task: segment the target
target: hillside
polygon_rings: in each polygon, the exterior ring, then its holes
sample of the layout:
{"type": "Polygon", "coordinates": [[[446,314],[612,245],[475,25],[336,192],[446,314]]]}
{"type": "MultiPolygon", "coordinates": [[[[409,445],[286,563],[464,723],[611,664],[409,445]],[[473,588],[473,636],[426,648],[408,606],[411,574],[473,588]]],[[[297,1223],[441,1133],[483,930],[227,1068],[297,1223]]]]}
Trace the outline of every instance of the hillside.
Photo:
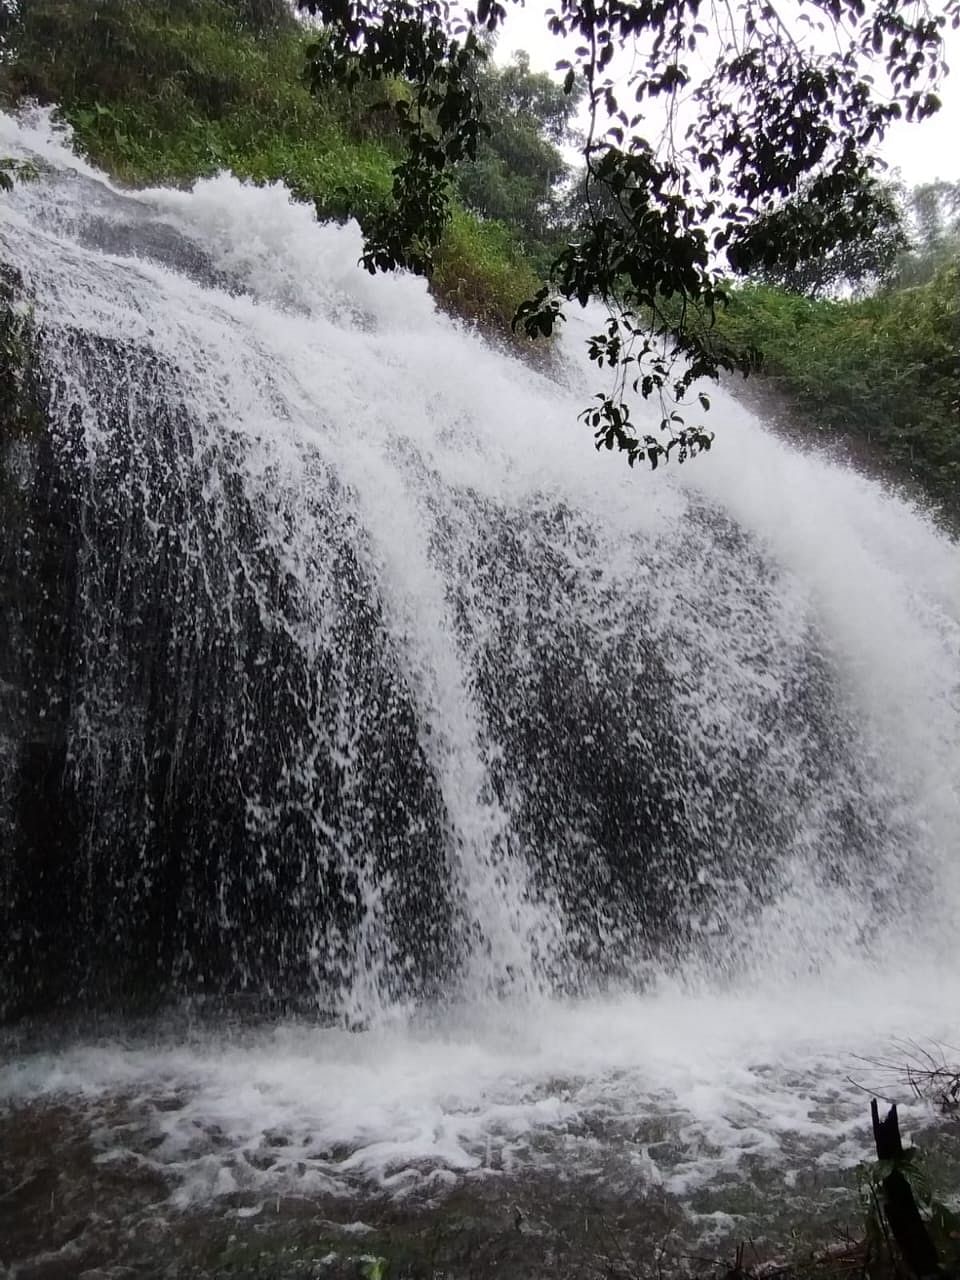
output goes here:
{"type": "MultiPolygon", "coordinates": [[[[312,93],[303,78],[309,47],[317,36],[297,23],[283,0],[170,0],[160,7],[131,0],[33,0],[18,18],[1,18],[6,56],[0,64],[0,103],[12,108],[28,99],[58,106],[80,149],[123,183],[181,185],[225,169],[256,183],[283,181],[299,199],[314,203],[319,219],[371,221],[390,202],[397,141],[394,107],[406,91],[399,82],[312,93]]],[[[758,386],[802,429],[862,441],[893,473],[913,480],[944,511],[960,510],[960,290],[956,241],[946,238],[928,258],[935,268],[917,281],[917,255],[907,256],[894,282],[857,301],[813,298],[764,284],[737,285],[715,322],[720,343],[759,350],[758,386]]],[[[577,191],[557,149],[576,109],[546,77],[532,75],[522,59],[504,71],[491,70],[485,89],[497,128],[474,165],[461,166],[451,220],[429,272],[430,288],[442,308],[514,343],[510,322],[520,302],[534,293],[557,247],[576,233],[577,191]]]]}
{"type": "MultiPolygon", "coordinates": [[[[77,148],[120,181],[134,185],[185,184],[225,169],[256,183],[284,181],[296,197],[313,203],[320,219],[367,221],[390,198],[393,166],[391,94],[402,95],[401,86],[364,86],[354,92],[311,93],[302,78],[308,49],[315,36],[298,25],[285,5],[269,0],[171,0],[160,7],[131,0],[35,0],[15,23],[8,16],[5,40],[11,53],[0,69],[0,101],[9,108],[29,99],[56,105],[74,132],[77,148]]],[[[447,310],[505,332],[519,302],[537,287],[538,276],[521,241],[502,224],[476,216],[457,203],[429,281],[434,294],[447,310]]]]}

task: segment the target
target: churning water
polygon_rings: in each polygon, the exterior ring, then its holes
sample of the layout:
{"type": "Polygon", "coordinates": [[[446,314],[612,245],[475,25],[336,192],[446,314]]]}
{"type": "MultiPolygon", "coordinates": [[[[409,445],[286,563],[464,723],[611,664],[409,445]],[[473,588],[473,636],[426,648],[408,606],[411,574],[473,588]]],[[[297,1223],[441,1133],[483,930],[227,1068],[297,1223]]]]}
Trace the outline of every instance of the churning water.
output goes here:
{"type": "Polygon", "coordinates": [[[25,126],[0,116],[0,148],[39,157],[43,173],[0,205],[0,257],[37,351],[31,389],[45,426],[4,442],[3,804],[0,1001],[9,1016],[165,1006],[164,1017],[114,1024],[111,1034],[8,1032],[0,1098],[8,1117],[50,1105],[87,1109],[98,1161],[134,1157],[159,1173],[172,1210],[245,1194],[243,1213],[293,1187],[312,1195],[413,1194],[533,1173],[597,1179],[632,1195],[656,1187],[695,1215],[737,1214],[745,1184],[786,1196],[805,1166],[824,1180],[865,1153],[864,1098],[848,1081],[854,1055],[883,1053],[891,1038],[956,1036],[960,804],[960,578],[956,547],[920,512],[869,479],[788,446],[726,395],[714,396],[715,452],[683,469],[648,476],[594,450],[577,417],[597,379],[579,358],[583,321],[571,320],[562,368],[542,376],[436,313],[421,281],[363,274],[356,228],[321,227],[278,186],[255,189],[223,176],[180,191],[121,192],[69,152],[44,119],[25,126]]]}

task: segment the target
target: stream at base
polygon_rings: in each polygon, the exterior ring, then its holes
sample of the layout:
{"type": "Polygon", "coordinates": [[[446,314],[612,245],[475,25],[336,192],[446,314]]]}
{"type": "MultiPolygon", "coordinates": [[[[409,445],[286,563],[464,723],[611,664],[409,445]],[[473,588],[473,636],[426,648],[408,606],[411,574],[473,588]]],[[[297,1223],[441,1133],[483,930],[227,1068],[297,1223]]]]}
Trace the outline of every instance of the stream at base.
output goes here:
{"type": "Polygon", "coordinates": [[[8,1064],[0,1070],[0,1170],[5,1186],[21,1189],[0,1205],[6,1262],[55,1259],[73,1269],[49,1274],[100,1276],[107,1262],[140,1275],[357,1276],[365,1258],[387,1257],[398,1277],[519,1277],[642,1274],[659,1249],[674,1268],[703,1274],[747,1240],[757,1260],[833,1245],[860,1222],[857,1164],[871,1159],[868,1089],[900,1102],[904,1130],[933,1152],[932,1176],[946,1193],[960,1177],[960,1132],[918,1101],[885,1062],[908,1066],[917,1046],[893,1042],[891,1029],[909,1027],[927,1048],[951,1034],[941,974],[916,971],[901,978],[848,968],[804,984],[752,993],[667,990],[535,1006],[422,1010],[372,1030],[323,1027],[302,1016],[267,1022],[245,1010],[189,1008],[80,1033],[77,1027],[26,1026],[5,1034],[8,1064]]]}

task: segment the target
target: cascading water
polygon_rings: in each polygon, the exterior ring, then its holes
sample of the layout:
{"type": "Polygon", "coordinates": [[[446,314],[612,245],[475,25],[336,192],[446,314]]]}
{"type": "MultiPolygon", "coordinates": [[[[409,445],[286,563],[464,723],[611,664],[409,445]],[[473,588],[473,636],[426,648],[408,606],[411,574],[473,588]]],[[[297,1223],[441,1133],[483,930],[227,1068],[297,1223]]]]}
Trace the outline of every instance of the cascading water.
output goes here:
{"type": "Polygon", "coordinates": [[[0,259],[28,325],[34,430],[3,440],[4,602],[0,1001],[8,1017],[61,1010],[198,1009],[194,997],[256,998],[243,1027],[171,1021],[161,1044],[143,1044],[131,1021],[105,1041],[17,1047],[0,1076],[8,1113],[50,1097],[125,1098],[138,1119],[99,1123],[102,1159],[132,1147],[171,1179],[177,1205],[221,1193],[436,1187],[438,1179],[550,1166],[686,1192],[747,1156],[774,1162],[799,1134],[831,1168],[860,1153],[857,1105],[841,1090],[846,1052],[877,1050],[892,1035],[949,1035],[956,1008],[960,587],[955,547],[920,513],[864,478],[788,447],[722,394],[712,415],[718,449],[684,471],[640,477],[592,449],[575,417],[592,386],[571,342],[563,375],[542,377],[436,314],[420,281],[362,274],[356,229],[321,227],[280,188],[254,189],[222,177],[183,191],[120,192],[69,153],[48,127],[0,118],[3,151],[39,156],[43,173],[0,208],[0,259]]]}

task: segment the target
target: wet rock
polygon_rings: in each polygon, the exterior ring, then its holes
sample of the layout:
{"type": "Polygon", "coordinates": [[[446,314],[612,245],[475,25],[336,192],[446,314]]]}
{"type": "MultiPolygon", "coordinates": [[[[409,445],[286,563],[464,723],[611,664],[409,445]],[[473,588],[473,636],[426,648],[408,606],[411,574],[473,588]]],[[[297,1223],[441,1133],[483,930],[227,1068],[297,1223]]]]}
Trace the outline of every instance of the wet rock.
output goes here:
{"type": "Polygon", "coordinates": [[[83,1264],[77,1258],[55,1258],[40,1259],[15,1265],[11,1272],[12,1280],[78,1280],[83,1264]]]}
{"type": "Polygon", "coordinates": [[[81,1241],[74,1240],[59,1250],[38,1256],[32,1259],[14,1264],[11,1272],[12,1280],[78,1280],[83,1273],[105,1261],[101,1250],[92,1244],[85,1244],[81,1241]]]}
{"type": "Polygon", "coordinates": [[[181,1095],[175,1094],[156,1098],[152,1100],[152,1105],[155,1110],[163,1112],[171,1112],[181,1110],[184,1105],[184,1099],[181,1095]]]}
{"type": "Polygon", "coordinates": [[[251,1166],[260,1171],[266,1171],[272,1168],[277,1162],[277,1156],[267,1151],[258,1150],[244,1152],[245,1159],[251,1166]]]}
{"type": "Polygon", "coordinates": [[[0,1221],[5,1214],[23,1212],[34,1199],[49,1195],[58,1181],[57,1171],[51,1166],[40,1166],[27,1174],[19,1183],[0,1193],[0,1221]]]}

